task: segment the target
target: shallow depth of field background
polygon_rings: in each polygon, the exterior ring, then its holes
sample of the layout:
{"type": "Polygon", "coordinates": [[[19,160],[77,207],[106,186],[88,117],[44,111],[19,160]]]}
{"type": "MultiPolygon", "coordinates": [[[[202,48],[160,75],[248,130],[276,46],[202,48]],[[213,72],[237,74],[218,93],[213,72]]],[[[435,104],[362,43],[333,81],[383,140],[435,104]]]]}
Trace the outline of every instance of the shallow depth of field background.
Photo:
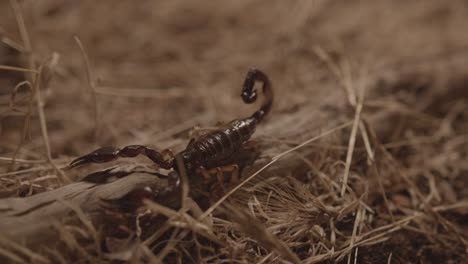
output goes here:
{"type": "MultiPolygon", "coordinates": [[[[188,141],[188,132],[194,125],[213,126],[218,122],[246,116],[257,107],[244,105],[239,96],[245,73],[251,66],[261,69],[271,77],[275,93],[273,111],[254,136],[264,145],[277,144],[280,152],[355,118],[356,107],[351,97],[363,98],[362,118],[370,127],[375,160],[370,162],[361,134],[358,130],[349,174],[352,179],[366,182],[368,194],[363,200],[373,213],[363,230],[371,230],[397,221],[416,212],[422,212],[424,217],[411,223],[410,227],[386,234],[386,240],[363,246],[357,254],[359,261],[385,263],[390,257],[395,263],[420,260],[424,263],[444,263],[449,260],[462,261],[467,254],[468,94],[468,3],[464,1],[340,1],[336,0],[298,1],[137,1],[27,1],[20,1],[32,46],[32,57],[38,65],[51,57],[58,59],[50,84],[41,90],[51,155],[56,165],[61,168],[74,158],[98,147],[109,145],[148,144],[161,149],[170,147],[180,151],[188,141]],[[90,63],[87,68],[76,38],[82,42],[90,63]],[[369,173],[373,161],[380,173],[369,173]],[[87,70],[91,73],[92,89],[87,79],[87,70]],[[441,209],[455,204],[455,209],[441,209]]],[[[18,89],[16,106],[11,107],[10,96],[14,87],[26,77],[23,73],[0,69],[0,197],[26,196],[62,186],[60,176],[45,163],[11,163],[11,156],[23,160],[43,160],[47,158],[36,105],[33,101],[30,115],[27,89],[18,89]],[[33,168],[33,171],[11,176],[7,173],[33,168]],[[35,183],[36,178],[51,176],[35,183]]],[[[351,130],[349,126],[303,155],[299,154],[277,163],[280,169],[271,176],[292,177],[305,186],[314,186],[314,174],[334,172],[338,185],[346,167],[351,130]],[[292,169],[286,165],[290,160],[302,161],[292,169]]],[[[27,59],[11,46],[22,42],[10,1],[0,1],[0,64],[28,68],[27,59]]],[[[307,235],[284,237],[266,217],[258,217],[260,222],[288,245],[305,263],[314,254],[307,235]]],[[[276,262],[278,258],[266,258],[268,250],[249,251],[259,245],[255,241],[238,239],[246,254],[219,258],[248,262],[257,261],[276,262]]],[[[351,213],[340,224],[343,245],[349,245],[356,213],[351,213]]],[[[323,227],[326,236],[313,242],[331,247],[328,222],[323,227]]],[[[223,253],[236,247],[227,243],[223,253]]],[[[336,259],[336,254],[318,260],[336,259]]],[[[312,192],[320,197],[320,188],[312,192]]]]}

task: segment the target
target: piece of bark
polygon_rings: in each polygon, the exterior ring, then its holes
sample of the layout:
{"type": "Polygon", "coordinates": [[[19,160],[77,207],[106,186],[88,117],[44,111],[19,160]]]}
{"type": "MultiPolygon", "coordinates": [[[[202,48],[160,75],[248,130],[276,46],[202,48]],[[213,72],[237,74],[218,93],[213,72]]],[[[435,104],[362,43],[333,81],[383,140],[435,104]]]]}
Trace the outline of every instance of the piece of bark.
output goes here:
{"type": "MultiPolygon", "coordinates": [[[[105,208],[112,205],[112,201],[116,201],[136,191],[149,187],[156,192],[168,184],[165,175],[149,171],[135,169],[135,165],[129,167],[118,167],[105,170],[89,175],[85,180],[69,184],[51,191],[40,193],[26,198],[10,198],[0,200],[0,229],[5,236],[16,241],[22,241],[33,244],[46,240],[57,233],[53,227],[58,221],[62,222],[66,219],[76,218],[75,206],[89,217],[98,230],[103,225],[102,220],[105,213],[105,208]]],[[[174,207],[176,204],[165,203],[166,206],[174,207]]]]}

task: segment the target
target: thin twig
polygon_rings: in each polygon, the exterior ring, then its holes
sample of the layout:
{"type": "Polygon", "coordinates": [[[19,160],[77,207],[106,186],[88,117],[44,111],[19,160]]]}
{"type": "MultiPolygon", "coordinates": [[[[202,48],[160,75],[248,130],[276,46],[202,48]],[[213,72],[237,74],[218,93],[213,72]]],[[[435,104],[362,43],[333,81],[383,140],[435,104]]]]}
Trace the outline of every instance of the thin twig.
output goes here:
{"type": "Polygon", "coordinates": [[[80,49],[83,59],[85,63],[86,72],[86,76],[88,87],[89,93],[92,101],[91,101],[93,112],[95,126],[94,137],[94,141],[95,139],[96,141],[99,129],[98,111],[98,107],[95,83],[94,79],[92,75],[91,68],[88,55],[80,39],[76,36],[74,36],[74,38],[76,42],[80,49]]]}
{"type": "Polygon", "coordinates": [[[360,122],[360,117],[362,109],[362,101],[360,101],[357,106],[356,109],[355,116],[352,129],[351,132],[348,146],[348,150],[346,158],[345,169],[344,173],[342,186],[341,191],[341,196],[344,196],[347,187],[347,183],[349,175],[352,159],[353,154],[355,145],[358,126],[360,122]]]}
{"type": "Polygon", "coordinates": [[[11,161],[11,166],[14,166],[17,154],[18,154],[25,141],[27,136],[30,131],[30,121],[32,113],[33,102],[34,98],[34,89],[29,81],[23,81],[16,85],[11,94],[10,103],[10,108],[14,109],[15,107],[15,98],[16,94],[20,88],[24,86],[29,88],[28,90],[30,94],[28,102],[28,107],[23,120],[23,126],[22,133],[19,144],[17,146],[13,154],[12,163],[11,161]]]}
{"type": "Polygon", "coordinates": [[[28,69],[20,67],[11,66],[5,65],[0,65],[0,70],[14,71],[21,72],[31,73],[38,74],[38,71],[34,69],[28,69]]]}
{"type": "Polygon", "coordinates": [[[0,37],[1,42],[13,49],[21,53],[24,53],[25,51],[24,47],[22,45],[11,38],[6,36],[6,32],[1,26],[0,29],[0,33],[1,39],[0,37]]]}
{"type": "Polygon", "coordinates": [[[28,164],[39,164],[47,162],[47,160],[32,160],[18,159],[14,157],[11,158],[7,157],[0,157],[0,161],[13,162],[23,163],[28,164]]]}
{"type": "MultiPolygon", "coordinates": [[[[363,211],[361,208],[361,206],[358,206],[353,227],[352,234],[350,240],[349,246],[350,250],[351,251],[354,245],[354,242],[355,240],[358,227],[361,221],[361,212],[363,211]]],[[[348,255],[347,264],[350,264],[351,256],[351,254],[348,255]]]]}

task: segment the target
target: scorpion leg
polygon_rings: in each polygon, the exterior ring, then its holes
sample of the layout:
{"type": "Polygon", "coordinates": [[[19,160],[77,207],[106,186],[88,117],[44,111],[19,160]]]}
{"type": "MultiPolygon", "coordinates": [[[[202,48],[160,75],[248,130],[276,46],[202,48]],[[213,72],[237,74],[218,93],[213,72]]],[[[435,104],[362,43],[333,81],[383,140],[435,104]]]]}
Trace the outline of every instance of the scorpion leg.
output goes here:
{"type": "Polygon", "coordinates": [[[180,205],[181,201],[181,180],[179,174],[175,171],[171,171],[168,175],[168,181],[167,186],[166,186],[156,195],[155,200],[158,203],[169,207],[174,208],[180,205]]]}
{"type": "Polygon", "coordinates": [[[204,180],[204,184],[209,184],[212,177],[212,175],[210,175],[207,169],[202,166],[201,166],[197,169],[197,173],[202,175],[204,180]]]}
{"type": "Polygon", "coordinates": [[[215,175],[217,183],[212,187],[220,186],[221,189],[223,193],[227,193],[225,186],[224,173],[231,173],[229,181],[229,189],[233,187],[237,184],[239,183],[239,166],[235,164],[229,164],[231,165],[227,165],[207,170],[205,168],[201,167],[199,168],[199,172],[201,173],[204,178],[205,182],[205,184],[209,184],[214,175],[215,175]]]}
{"type": "Polygon", "coordinates": [[[253,151],[257,151],[258,149],[258,145],[257,141],[251,140],[247,140],[249,141],[245,141],[242,145],[242,147],[244,150],[253,151]]]}
{"type": "Polygon", "coordinates": [[[115,160],[120,157],[135,157],[139,155],[143,155],[147,157],[164,169],[171,169],[173,166],[173,154],[171,150],[167,149],[160,152],[146,146],[140,145],[130,145],[121,149],[114,147],[104,147],[96,150],[86,155],[80,157],[72,161],[69,166],[72,168],[83,164],[90,163],[102,163],[109,162],[115,160]]]}
{"type": "Polygon", "coordinates": [[[218,167],[217,170],[217,176],[218,182],[224,182],[224,177],[223,177],[225,172],[230,173],[231,173],[229,180],[229,189],[232,188],[239,183],[240,179],[239,178],[239,166],[236,164],[229,164],[231,165],[226,165],[222,167],[218,167]]]}
{"type": "Polygon", "coordinates": [[[181,182],[180,177],[177,172],[173,171],[168,174],[168,185],[164,187],[158,195],[159,196],[165,196],[170,195],[178,190],[179,187],[181,182]]]}
{"type": "Polygon", "coordinates": [[[260,156],[260,152],[258,144],[258,142],[252,140],[248,140],[242,144],[242,146],[235,155],[236,161],[235,163],[239,165],[239,167],[244,169],[250,165],[252,165],[255,160],[260,156]]]}

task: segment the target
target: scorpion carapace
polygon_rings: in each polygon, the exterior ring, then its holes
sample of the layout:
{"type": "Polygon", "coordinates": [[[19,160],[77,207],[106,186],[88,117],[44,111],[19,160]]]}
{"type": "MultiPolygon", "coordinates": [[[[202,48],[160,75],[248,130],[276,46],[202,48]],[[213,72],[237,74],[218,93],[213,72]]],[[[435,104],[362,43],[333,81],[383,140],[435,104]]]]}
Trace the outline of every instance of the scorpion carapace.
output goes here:
{"type": "MultiPolygon", "coordinates": [[[[100,163],[112,161],[120,157],[134,157],[138,155],[143,155],[147,157],[160,167],[166,169],[173,169],[177,175],[180,170],[176,161],[177,159],[182,160],[186,171],[189,176],[198,172],[208,179],[211,172],[217,172],[217,178],[224,171],[230,171],[237,176],[237,165],[233,165],[233,156],[245,149],[258,123],[262,121],[266,115],[270,112],[273,101],[273,93],[270,81],[266,75],[261,71],[257,69],[249,69],[243,85],[241,96],[244,102],[249,104],[255,102],[257,98],[257,91],[255,87],[256,82],[262,82],[262,91],[265,98],[259,110],[255,111],[251,116],[243,119],[236,119],[212,131],[190,141],[185,150],[173,155],[171,151],[167,149],[160,152],[146,146],[140,145],[133,145],[127,146],[121,149],[113,147],[104,147],[78,158],[71,162],[70,167],[74,167],[80,165],[88,163],[100,163]]],[[[176,185],[181,181],[171,181],[176,185]]],[[[168,186],[174,189],[178,186],[168,186]]]]}

